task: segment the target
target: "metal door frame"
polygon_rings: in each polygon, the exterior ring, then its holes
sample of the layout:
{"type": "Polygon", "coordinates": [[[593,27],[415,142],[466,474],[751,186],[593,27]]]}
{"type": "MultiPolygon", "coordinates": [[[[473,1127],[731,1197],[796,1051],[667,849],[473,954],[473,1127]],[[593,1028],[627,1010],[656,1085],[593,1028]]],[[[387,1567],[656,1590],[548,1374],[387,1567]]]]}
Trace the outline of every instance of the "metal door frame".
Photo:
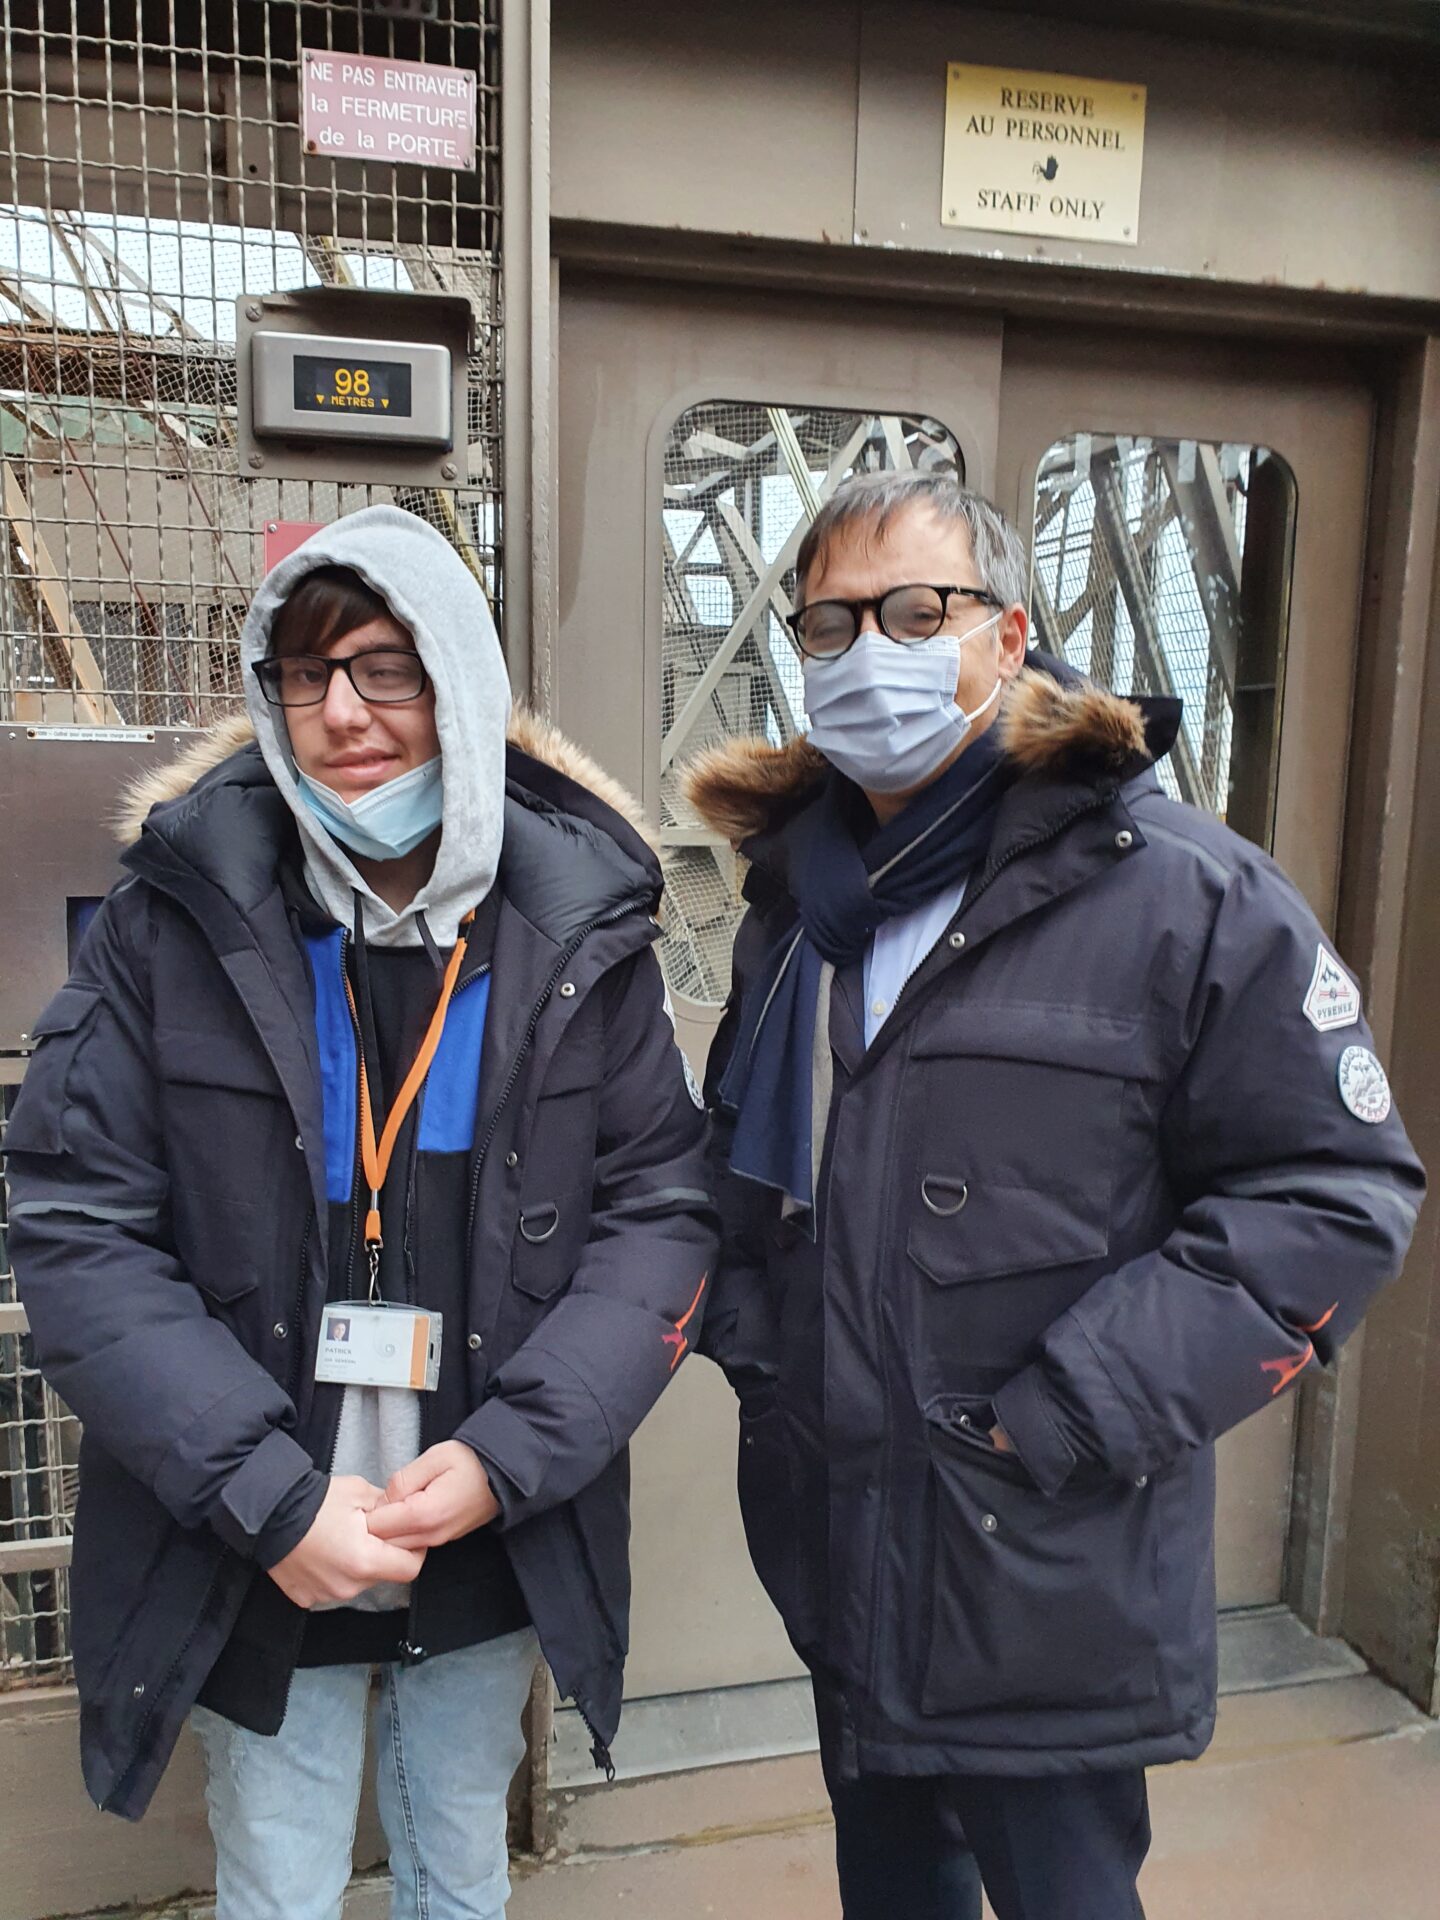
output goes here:
{"type": "MultiPolygon", "coordinates": [[[[873,251],[858,260],[821,247],[756,245],[739,239],[627,232],[576,222],[553,225],[552,291],[561,274],[719,288],[932,304],[938,313],[1003,310],[1007,321],[1043,319],[1062,324],[1077,313],[1130,335],[1192,330],[1301,350],[1313,344],[1353,347],[1377,405],[1349,742],[1343,765],[1346,793],[1334,920],[1337,939],[1362,978],[1377,1043],[1395,1059],[1401,1098],[1406,1094],[1399,1050],[1409,1041],[1422,1051],[1431,1008],[1405,993],[1400,938],[1410,896],[1410,851],[1417,825],[1417,793],[1434,755],[1432,782],[1440,780],[1440,741],[1430,748],[1421,725],[1440,548],[1440,315],[1413,301],[1145,279],[1141,276],[873,251]]],[[[1345,1633],[1425,1705],[1440,1708],[1436,1653],[1440,1590],[1402,1622],[1400,1650],[1386,1642],[1383,1608],[1371,1594],[1361,1608],[1345,1603],[1350,1546],[1343,1518],[1351,1500],[1374,1504],[1384,1491],[1364,1469],[1361,1366],[1367,1335],[1362,1328],[1342,1365],[1301,1392],[1286,1598],[1317,1631],[1345,1633]]],[[[654,552],[645,565],[647,667],[655,647],[654,552]]],[[[1400,1287],[1425,1287],[1433,1270],[1417,1247],[1400,1287]]],[[[1440,965],[1440,926],[1425,926],[1426,947],[1440,965]]],[[[1409,1418],[1435,1406],[1416,1386],[1409,1418]]],[[[1440,1148],[1440,1121],[1416,1142],[1440,1148]]],[[[1387,1330],[1387,1351],[1404,1342],[1387,1330]]]]}

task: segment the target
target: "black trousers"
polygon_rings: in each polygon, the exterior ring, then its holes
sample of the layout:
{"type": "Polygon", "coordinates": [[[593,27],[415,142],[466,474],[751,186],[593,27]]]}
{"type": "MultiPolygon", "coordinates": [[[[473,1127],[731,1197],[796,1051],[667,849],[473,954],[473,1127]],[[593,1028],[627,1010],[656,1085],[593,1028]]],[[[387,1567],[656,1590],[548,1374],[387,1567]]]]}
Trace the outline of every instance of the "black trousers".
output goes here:
{"type": "Polygon", "coordinates": [[[838,1775],[838,1719],[832,1699],[818,1681],[815,1690],[825,1778],[835,1816],[837,1871],[845,1920],[981,1920],[981,1883],[998,1920],[1144,1920],[1135,1880],[1149,1847],[1150,1830],[1143,1768],[1019,1779],[995,1776],[864,1776],[847,1782],[838,1775]]]}

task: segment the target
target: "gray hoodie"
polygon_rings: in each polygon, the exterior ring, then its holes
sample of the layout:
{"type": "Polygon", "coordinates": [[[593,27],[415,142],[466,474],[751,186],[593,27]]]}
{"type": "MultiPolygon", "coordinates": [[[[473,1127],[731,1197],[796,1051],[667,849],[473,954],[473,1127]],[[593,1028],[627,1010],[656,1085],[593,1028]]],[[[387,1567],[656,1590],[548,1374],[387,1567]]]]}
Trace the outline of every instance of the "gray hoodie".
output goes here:
{"type": "Polygon", "coordinates": [[[423,910],[431,935],[442,950],[454,942],[461,916],[488,893],[497,872],[502,835],[506,730],[511,706],[509,683],[491,613],[481,585],[449,542],[427,522],[398,508],[382,504],[348,516],[315,534],[267,575],[253,599],[241,638],[247,705],[266,764],[296,817],[305,852],[307,881],[314,895],[342,926],[352,924],[354,894],[363,898],[367,942],[384,947],[421,945],[416,915],[423,910]],[[409,907],[396,914],[369,888],[348,855],[300,798],[283,711],[266,702],[250,668],[266,656],[277,610],[308,574],[328,565],[349,567],[380,595],[410,632],[436,692],[435,713],[442,757],[443,829],[433,874],[409,907]]]}
{"type": "MultiPolygon", "coordinates": [[[[355,896],[362,898],[366,943],[379,946],[419,946],[418,912],[441,950],[454,943],[461,917],[489,893],[498,868],[503,830],[505,742],[511,704],[508,679],[488,603],[478,582],[450,543],[425,521],[394,506],[367,507],[316,533],[268,574],[256,593],[242,633],[246,699],[263,757],[298,822],[309,889],[342,927],[353,924],[355,896]],[[397,914],[362,879],[344,846],[332,837],[300,796],[283,710],[267,703],[250,668],[268,652],[271,629],[279,609],[308,573],[329,565],[349,567],[365,581],[409,630],[435,690],[435,714],[442,759],[442,833],[432,876],[410,905],[397,914]]],[[[406,1389],[351,1387],[344,1394],[331,1474],[360,1476],[381,1487],[420,1451],[419,1395],[406,1389]]],[[[375,1586],[349,1604],[369,1611],[405,1605],[406,1588],[375,1586]]]]}

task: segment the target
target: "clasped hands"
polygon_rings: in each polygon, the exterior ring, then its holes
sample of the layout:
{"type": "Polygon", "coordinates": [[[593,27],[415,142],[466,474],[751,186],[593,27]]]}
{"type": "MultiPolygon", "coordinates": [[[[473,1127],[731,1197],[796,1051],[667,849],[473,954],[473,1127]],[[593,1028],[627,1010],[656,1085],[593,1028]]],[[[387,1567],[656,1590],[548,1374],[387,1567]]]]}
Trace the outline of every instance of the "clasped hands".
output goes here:
{"type": "Polygon", "coordinates": [[[270,1576],[294,1603],[306,1609],[346,1603],[376,1583],[410,1584],[419,1573],[427,1550],[461,1537],[492,1521],[500,1511],[483,1464],[465,1443],[451,1440],[432,1447],[394,1475],[383,1491],[359,1476],[332,1477],[315,1520],[300,1543],[270,1569],[270,1576]]]}

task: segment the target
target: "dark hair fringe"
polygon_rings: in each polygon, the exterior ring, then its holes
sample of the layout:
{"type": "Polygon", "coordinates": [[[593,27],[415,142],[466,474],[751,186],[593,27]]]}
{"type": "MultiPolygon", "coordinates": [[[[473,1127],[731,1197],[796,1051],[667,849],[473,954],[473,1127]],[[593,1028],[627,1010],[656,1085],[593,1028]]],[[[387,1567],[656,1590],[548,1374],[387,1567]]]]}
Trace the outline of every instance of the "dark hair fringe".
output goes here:
{"type": "Polygon", "coordinates": [[[279,608],[271,627],[268,657],[308,653],[323,653],[332,643],[379,617],[396,618],[388,604],[349,567],[335,566],[320,568],[306,575],[279,608]]]}

